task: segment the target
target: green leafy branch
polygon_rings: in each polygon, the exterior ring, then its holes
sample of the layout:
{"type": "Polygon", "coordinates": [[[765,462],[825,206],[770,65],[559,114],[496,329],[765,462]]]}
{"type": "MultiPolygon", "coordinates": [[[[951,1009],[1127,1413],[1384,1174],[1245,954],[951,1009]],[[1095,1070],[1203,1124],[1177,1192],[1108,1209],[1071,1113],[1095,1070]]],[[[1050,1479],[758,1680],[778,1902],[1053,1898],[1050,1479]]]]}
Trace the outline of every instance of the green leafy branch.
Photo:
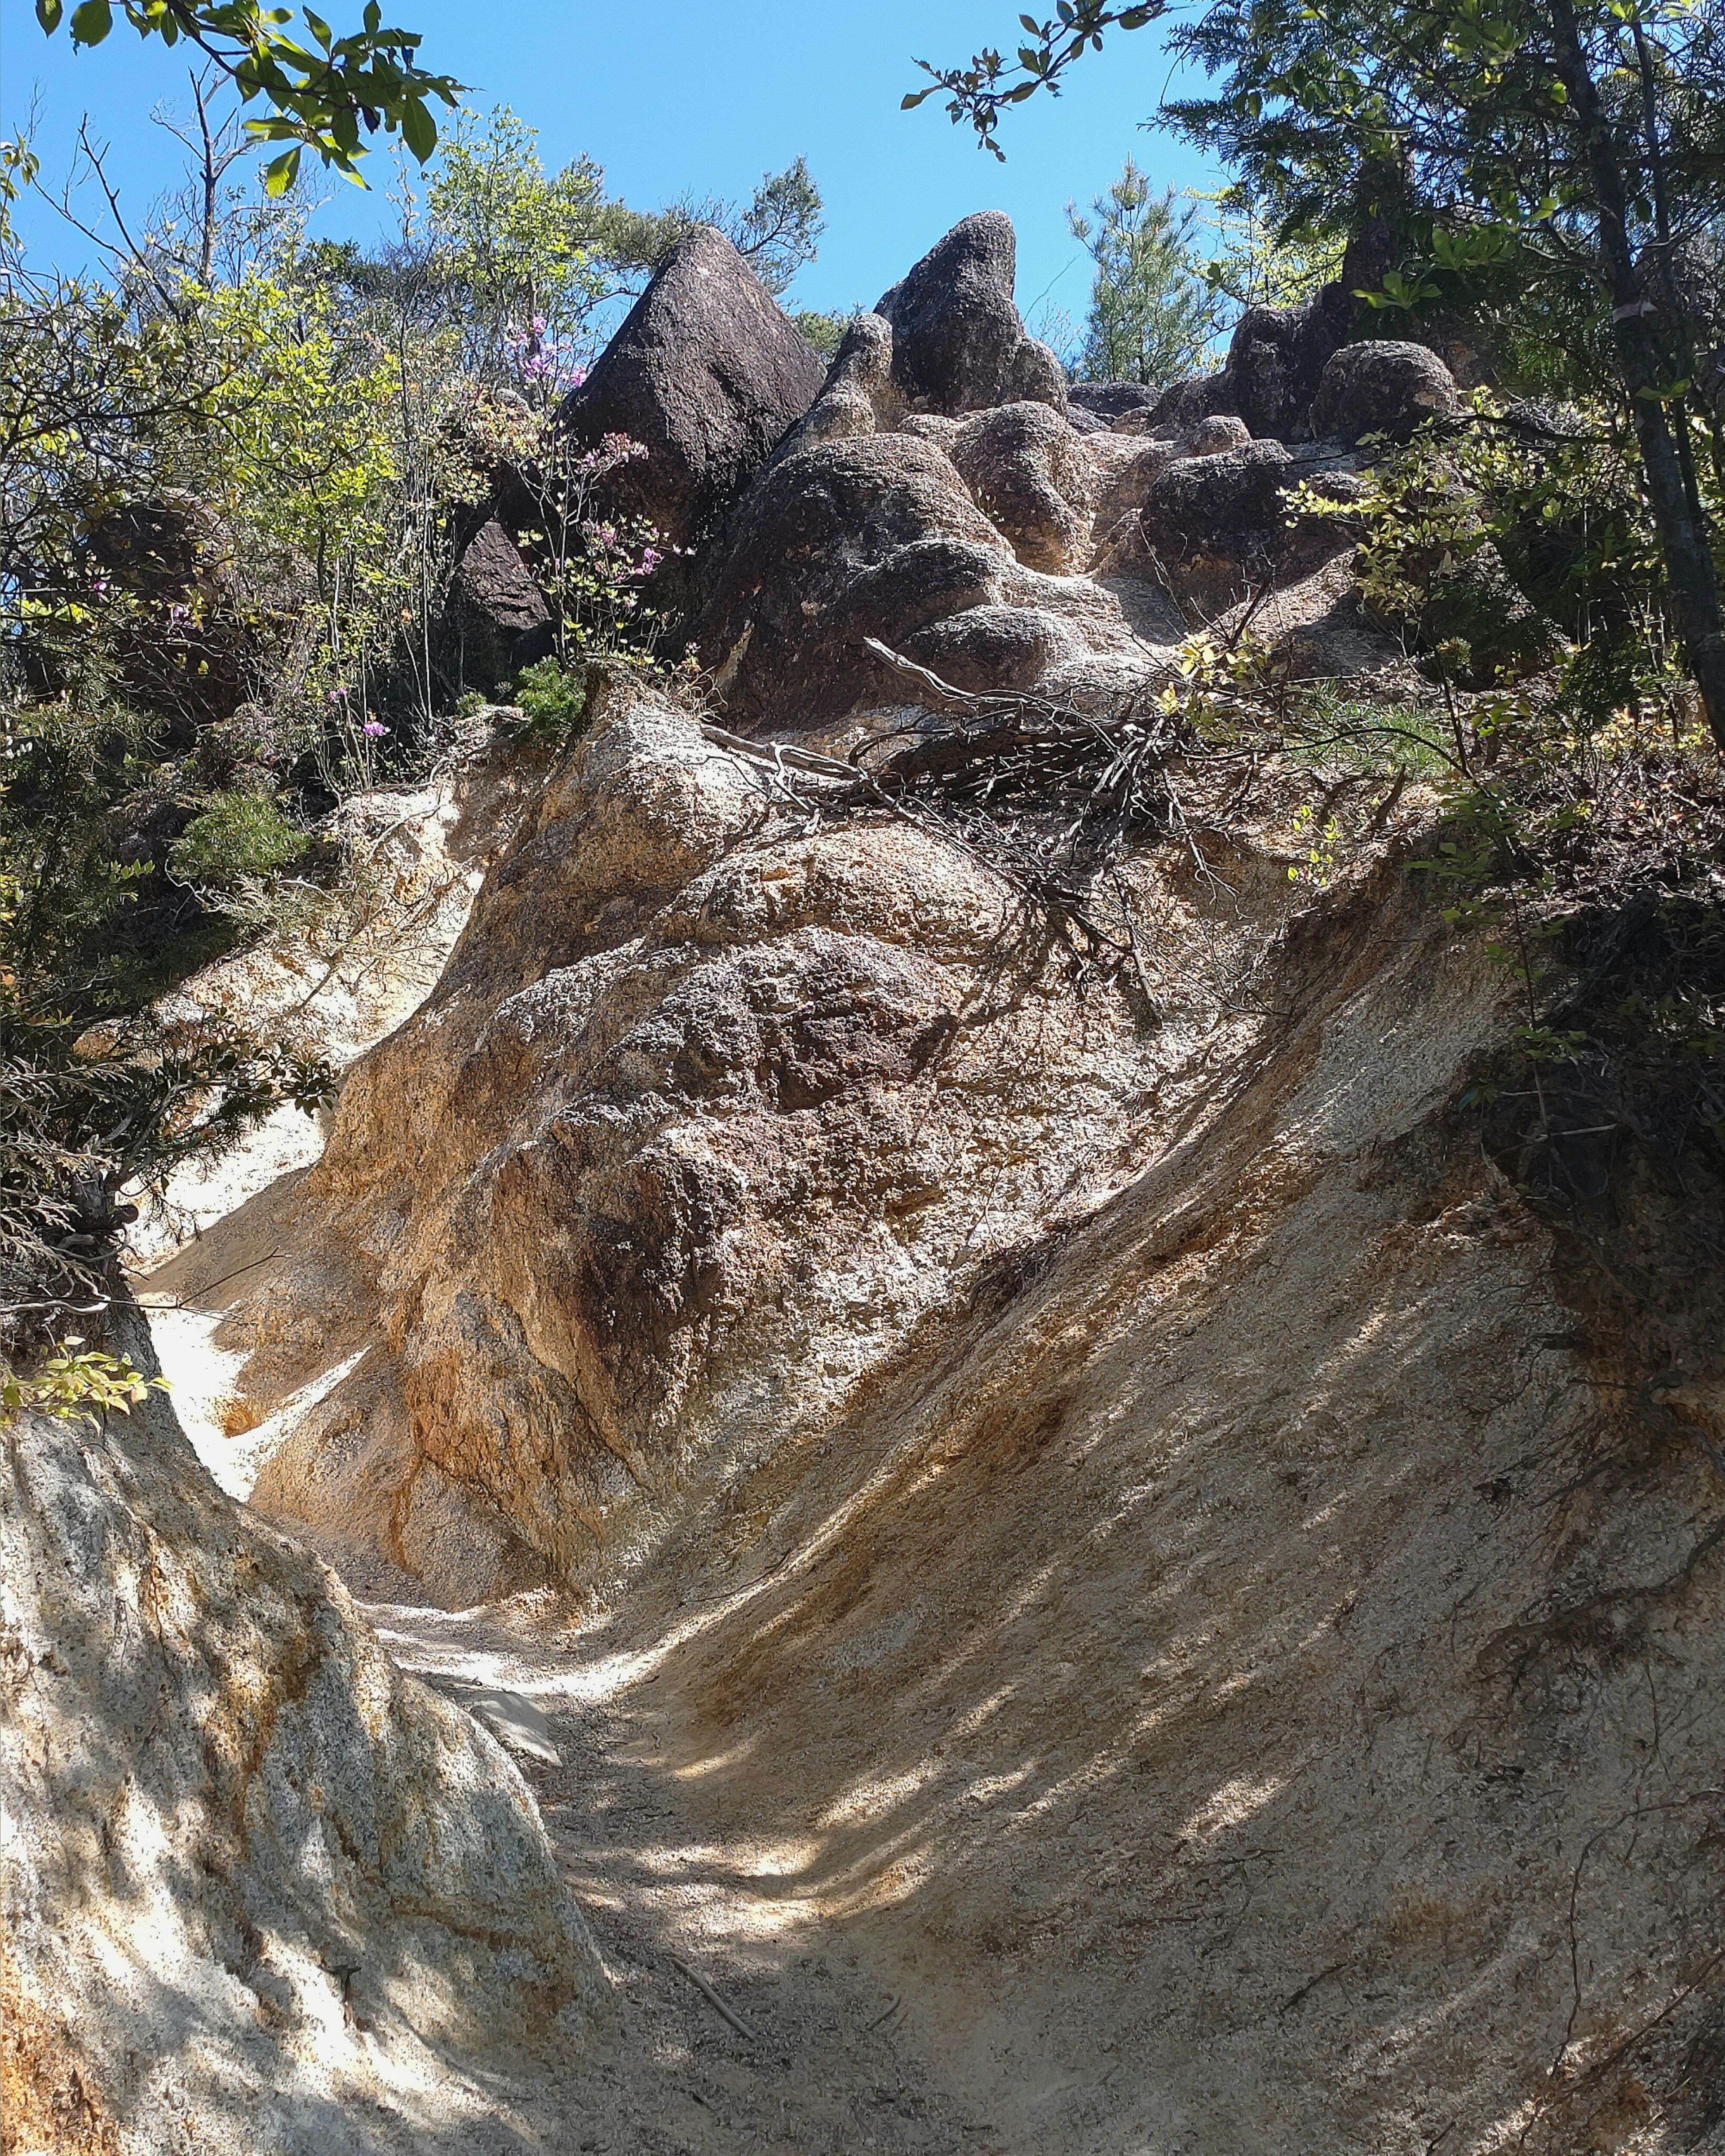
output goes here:
{"type": "MultiPolygon", "coordinates": [[[[248,121],[247,131],[257,141],[290,144],[265,167],[264,185],[272,196],[284,195],[296,179],[304,149],[314,149],[325,164],[362,185],[357,166],[365,149],[362,135],[397,134],[423,165],[439,139],[430,100],[454,107],[464,87],[452,77],[428,71],[418,63],[418,34],[385,24],[378,0],[367,0],[362,30],[341,38],[309,7],[302,10],[306,42],[290,32],[291,9],[261,7],[257,0],[117,0],[116,10],[141,37],[160,36],[166,45],[191,43],[231,80],[244,105],[261,99],[272,109],[269,117],[248,121]]],[[[80,0],[69,16],[74,45],[93,48],[105,42],[115,26],[116,0],[80,0]]],[[[54,35],[65,17],[64,0],[36,0],[37,18],[45,34],[54,35]]]]}
{"type": "Polygon", "coordinates": [[[932,80],[927,87],[904,95],[902,110],[912,110],[940,90],[947,93],[947,110],[955,122],[968,121],[975,130],[979,145],[1004,162],[1005,156],[995,136],[1004,108],[1024,101],[1041,89],[1058,95],[1062,73],[1087,51],[1099,51],[1107,29],[1136,30],[1163,14],[1168,0],[1146,0],[1146,3],[1110,7],[1100,0],[1060,0],[1055,16],[1042,21],[1026,13],[1019,18],[1027,38],[1009,63],[999,51],[988,48],[973,57],[968,67],[939,69],[923,59],[916,63],[932,80]]]}
{"type": "Polygon", "coordinates": [[[104,1414],[113,1410],[130,1414],[133,1406],[143,1403],[151,1390],[168,1390],[168,1380],[160,1376],[147,1379],[128,1358],[85,1348],[81,1337],[72,1335],[28,1376],[9,1368],[0,1371],[0,1424],[28,1412],[61,1420],[86,1420],[99,1428],[104,1414]]]}

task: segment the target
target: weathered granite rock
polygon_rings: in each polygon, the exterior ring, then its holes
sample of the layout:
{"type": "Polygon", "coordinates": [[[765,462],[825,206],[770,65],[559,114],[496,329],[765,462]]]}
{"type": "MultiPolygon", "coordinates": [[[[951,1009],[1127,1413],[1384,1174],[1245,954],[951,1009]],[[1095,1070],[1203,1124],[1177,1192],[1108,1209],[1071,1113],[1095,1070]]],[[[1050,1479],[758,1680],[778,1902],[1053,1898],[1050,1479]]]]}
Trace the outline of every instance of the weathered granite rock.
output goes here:
{"type": "Polygon", "coordinates": [[[1052,407],[1034,402],[1020,402],[996,408],[972,419],[957,433],[948,453],[975,502],[1008,539],[1020,562],[1054,575],[1071,574],[1084,567],[1096,487],[1095,466],[1076,430],[1052,407]]]}
{"type": "MultiPolygon", "coordinates": [[[[788,455],[759,482],[735,521],[732,546],[701,624],[701,651],[733,722],[803,731],[867,706],[914,701],[917,691],[864,649],[870,637],[937,669],[954,659],[969,686],[1032,686],[1058,665],[1093,670],[1098,662],[1124,680],[1145,667],[1115,601],[1092,584],[1028,568],[1010,552],[1001,528],[975,504],[952,459],[931,440],[900,432],[827,442],[788,455]]],[[[1034,551],[1081,544],[1084,515],[1047,477],[1056,464],[1076,482],[1082,474],[1037,433],[1006,421],[1005,432],[1024,452],[1015,462],[1002,441],[995,470],[1014,472],[1015,508],[1004,511],[1034,551]]],[[[910,424],[936,426],[957,446],[963,430],[926,415],[910,424]]]]}
{"type": "MultiPolygon", "coordinates": [[[[298,1417],[256,1496],[328,1543],[345,1504],[347,1536],[429,1576],[428,1592],[470,1597],[474,1576],[441,1577],[442,1548],[400,1537],[423,1484],[459,1493],[557,1573],[608,1563],[707,1449],[762,1444],[860,1368],[852,1279],[863,1243],[891,1276],[862,1330],[882,1342],[1056,1197],[1117,1129],[1115,1086],[1152,1048],[1113,1008],[1055,1050],[1037,1005],[983,1019],[972,1005],[1000,965],[1014,901],[983,868],[898,822],[770,829],[773,781],[706,740],[691,721],[619,683],[612,706],[560,767],[488,882],[440,986],[422,1011],[347,1078],[330,1151],[304,1184],[282,1236],[300,1255],[247,1306],[248,1397],[283,1394],[368,1341],[316,1413],[298,1417]],[[1014,1150],[978,1223],[970,1174],[952,1181],[939,1163],[993,1147],[1009,1130],[1014,1150]],[[995,1079],[1035,1041],[1039,1071],[1021,1091],[995,1079]]],[[[991,625],[982,610],[959,618],[974,634],[991,625]]]]}
{"type": "MultiPolygon", "coordinates": [[[[189,2114],[199,2150],[304,2156],[398,2147],[377,2099],[432,2088],[453,2113],[484,2107],[476,2075],[505,2061],[579,2047],[606,1993],[599,1962],[521,1777],[491,1736],[392,1664],[328,1571],[248,1517],[213,1486],[160,1398],[103,1429],[33,1418],[9,1424],[0,1444],[0,2089],[7,2148],[146,2156],[181,2146],[189,2114]]],[[[118,1341],[144,1363],[148,1337],[136,1325],[118,1341]]]]}
{"type": "Polygon", "coordinates": [[[1117,432],[1144,434],[1160,439],[1174,439],[1189,433],[1208,415],[1233,412],[1226,373],[1219,372],[1171,384],[1148,408],[1132,408],[1110,423],[1117,432]]]}
{"type": "Polygon", "coordinates": [[[877,434],[802,449],[773,468],[745,504],[701,626],[701,648],[727,709],[740,716],[802,721],[838,715],[870,698],[891,699],[893,678],[862,649],[865,635],[901,649],[916,631],[945,616],[999,601],[1000,574],[1012,560],[997,531],[969,499],[950,460],[931,445],[904,435],[877,434]]]}
{"type": "Polygon", "coordinates": [[[490,688],[524,665],[545,655],[552,648],[553,623],[551,611],[518,546],[495,516],[480,524],[459,557],[441,629],[441,643],[449,647],[446,661],[462,680],[490,688]]]}
{"type": "Polygon", "coordinates": [[[878,302],[875,312],[890,323],[893,334],[893,378],[912,408],[958,414],[1029,398],[1064,407],[1065,373],[1050,350],[1026,333],[1014,303],[1015,236],[1010,219],[1001,212],[983,212],[963,219],[878,302]]]}
{"type": "Polygon", "coordinates": [[[608,434],[621,434],[644,444],[648,456],[621,469],[609,483],[618,506],[649,518],[676,546],[698,547],[711,538],[738,497],[820,388],[825,371],[821,359],[776,304],[732,243],[714,228],[701,225],[675,246],[584,382],[565,399],[562,418],[573,441],[591,450],[608,434]]]}
{"type": "Polygon", "coordinates": [[[1310,406],[1307,424],[1310,435],[1353,445],[1368,435],[1382,434],[1404,442],[1424,421],[1454,413],[1461,405],[1455,380],[1441,358],[1424,344],[1384,339],[1339,347],[1327,362],[1310,406]]]}
{"type": "MultiPolygon", "coordinates": [[[[1177,596],[1208,613],[1219,612],[1245,590],[1297,581],[1353,543],[1355,536],[1340,516],[1290,516],[1288,490],[1322,467],[1273,440],[1229,441],[1225,418],[1216,418],[1204,423],[1224,445],[1210,453],[1182,457],[1162,465],[1148,485],[1139,516],[1141,545],[1177,596]]],[[[1337,495],[1346,496],[1360,484],[1349,471],[1324,469],[1326,485],[1337,495]]]]}
{"type": "Polygon", "coordinates": [[[820,393],[807,413],[779,444],[775,461],[821,443],[896,430],[909,409],[909,403],[893,374],[894,343],[891,326],[876,313],[864,313],[851,321],[820,393]]]}

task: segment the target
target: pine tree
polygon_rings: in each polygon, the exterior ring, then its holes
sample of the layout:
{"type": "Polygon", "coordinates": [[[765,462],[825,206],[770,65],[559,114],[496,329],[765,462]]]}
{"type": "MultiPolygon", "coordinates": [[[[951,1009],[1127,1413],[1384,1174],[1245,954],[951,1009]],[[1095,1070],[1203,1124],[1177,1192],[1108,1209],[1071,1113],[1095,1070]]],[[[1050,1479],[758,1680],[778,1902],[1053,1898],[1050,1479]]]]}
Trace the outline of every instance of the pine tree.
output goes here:
{"type": "Polygon", "coordinates": [[[1177,212],[1172,190],[1158,198],[1143,172],[1128,157],[1117,180],[1093,202],[1089,218],[1068,204],[1068,225],[1095,262],[1096,271],[1079,367],[1089,378],[1161,384],[1178,380],[1199,370],[1217,328],[1214,298],[1194,268],[1188,244],[1197,213],[1192,206],[1177,212]]]}

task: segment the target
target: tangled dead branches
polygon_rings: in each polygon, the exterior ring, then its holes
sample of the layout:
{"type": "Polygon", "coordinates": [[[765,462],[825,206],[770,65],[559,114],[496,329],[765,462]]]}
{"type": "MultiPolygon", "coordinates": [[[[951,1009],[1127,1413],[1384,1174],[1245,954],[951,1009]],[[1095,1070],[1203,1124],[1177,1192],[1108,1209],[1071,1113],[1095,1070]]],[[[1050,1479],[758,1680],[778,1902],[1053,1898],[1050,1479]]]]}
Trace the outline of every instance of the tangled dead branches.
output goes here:
{"type": "Polygon", "coordinates": [[[1178,774],[1198,764],[1233,766],[1242,785],[1259,758],[1248,751],[1204,745],[1163,681],[1153,681],[1103,713],[1024,693],[966,691],[871,638],[869,652],[913,684],[939,724],[898,729],[861,742],[846,761],[786,744],[743,739],[710,722],[701,728],[706,738],[770,771],[780,797],[812,820],[874,808],[940,839],[995,875],[1050,937],[1064,942],[1077,964],[1112,977],[1127,973],[1153,1010],[1155,1001],[1141,965],[1129,904],[1113,873],[1130,852],[1158,840],[1183,843],[1200,875],[1213,874],[1197,839],[1220,804],[1199,819],[1183,793],[1178,774]],[[1111,891],[1118,929],[1104,921],[1096,901],[1099,886],[1111,891]]]}

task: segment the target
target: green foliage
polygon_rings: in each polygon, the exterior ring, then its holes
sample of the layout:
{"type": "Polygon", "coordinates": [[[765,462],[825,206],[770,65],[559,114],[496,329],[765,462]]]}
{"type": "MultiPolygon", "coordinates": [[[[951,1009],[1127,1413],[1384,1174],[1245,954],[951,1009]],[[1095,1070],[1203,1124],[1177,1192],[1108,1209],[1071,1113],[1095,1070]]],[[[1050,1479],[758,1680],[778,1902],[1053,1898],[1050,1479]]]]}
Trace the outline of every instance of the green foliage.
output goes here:
{"type": "Polygon", "coordinates": [[[167,858],[168,874],[180,882],[233,886],[246,877],[266,878],[305,855],[311,843],[307,833],[290,819],[272,799],[244,793],[218,793],[212,796],[169,850],[167,858]]]}
{"type": "Polygon", "coordinates": [[[1067,205],[1068,226],[1095,263],[1095,276],[1079,367],[1088,378],[1164,384],[1198,372],[1217,334],[1219,319],[1211,288],[1194,273],[1190,242],[1198,214],[1194,205],[1176,212],[1173,189],[1158,197],[1140,169],[1128,157],[1118,178],[1093,203],[1089,218],[1067,205]]]}
{"type": "Polygon", "coordinates": [[[1189,244],[1191,255],[1214,298],[1239,311],[1255,306],[1291,306],[1311,299],[1322,285],[1339,275],[1343,249],[1340,235],[1301,233],[1284,239],[1242,186],[1235,185],[1208,194],[1200,190],[1191,198],[1195,205],[1206,205],[1210,214],[1199,217],[1199,234],[1189,244]]]}
{"type": "Polygon", "coordinates": [[[606,435],[597,449],[583,450],[554,420],[542,429],[529,468],[528,485],[543,521],[524,536],[555,614],[558,660],[608,655],[635,664],[651,658],[665,624],[659,609],[646,600],[649,581],[676,550],[649,520],[608,506],[618,475],[647,454],[644,445],[621,434],[606,435]]]}
{"type": "Polygon", "coordinates": [[[1106,30],[1140,28],[1164,13],[1166,0],[1117,7],[1105,4],[1105,0],[1060,0],[1056,16],[1043,20],[1024,13],[1018,19],[1026,40],[1017,47],[1013,62],[1008,62],[999,49],[988,47],[973,57],[968,67],[937,69],[920,59],[916,64],[932,78],[928,86],[903,96],[901,109],[914,109],[938,90],[947,93],[947,110],[954,122],[973,125],[979,144],[1003,162],[1005,155],[996,138],[999,118],[1007,107],[1021,103],[1042,89],[1057,95],[1065,70],[1088,51],[1100,51],[1106,30]]]}
{"type": "Polygon", "coordinates": [[[846,314],[824,313],[810,310],[793,311],[790,319],[814,351],[830,362],[834,358],[859,311],[846,314]]]}
{"type": "MultiPolygon", "coordinates": [[[[364,134],[398,134],[422,164],[435,146],[438,134],[429,101],[454,105],[462,87],[450,77],[429,73],[418,64],[418,34],[385,25],[377,0],[367,0],[362,29],[340,38],[309,7],[303,11],[306,42],[290,33],[290,10],[263,7],[258,0],[118,0],[117,11],[140,36],[193,46],[231,81],[243,104],[260,100],[270,108],[270,117],[247,123],[256,141],[291,144],[268,167],[265,184],[276,194],[294,185],[304,148],[312,148],[326,165],[357,181],[364,134]]],[[[74,44],[93,47],[105,42],[114,25],[117,0],[83,0],[69,16],[74,44]]],[[[64,0],[35,0],[38,19],[45,33],[54,34],[65,17],[64,0]]]]}
{"type": "Polygon", "coordinates": [[[462,321],[464,362],[470,372],[548,395],[562,386],[572,364],[567,342],[619,287],[607,251],[614,208],[604,198],[602,170],[584,157],[547,174],[538,155],[536,131],[504,105],[485,116],[463,108],[439,151],[426,203],[426,228],[439,282],[462,321]]]}
{"type": "Polygon", "coordinates": [[[588,712],[589,686],[585,667],[567,668],[554,658],[548,657],[522,670],[514,687],[514,701],[526,716],[520,737],[536,745],[559,746],[579,733],[588,712]]]}
{"type": "Polygon", "coordinates": [[[1292,507],[1350,519],[1362,532],[1354,571],[1367,608],[1379,622],[1405,633],[1436,678],[1478,690],[1544,670],[1563,654],[1560,629],[1570,637],[1562,690],[1568,707],[1591,723],[1602,723],[1618,708],[1676,691],[1679,676],[1659,552],[1632,456],[1608,408],[1503,413],[1481,393],[1464,419],[1424,429],[1406,448],[1380,457],[1344,499],[1331,499],[1321,481],[1296,490],[1292,507]]]}
{"type": "Polygon", "coordinates": [[[9,1367],[0,1370],[0,1424],[28,1412],[60,1420],[86,1420],[98,1429],[107,1412],[131,1413],[132,1406],[143,1403],[151,1390],[168,1390],[168,1380],[160,1376],[147,1380],[128,1358],[85,1348],[80,1336],[72,1335],[26,1374],[9,1367]]]}
{"type": "Polygon", "coordinates": [[[1295,813],[1292,829],[1302,854],[1302,860],[1287,870],[1290,880],[1326,889],[1338,872],[1344,854],[1344,835],[1339,820],[1333,813],[1322,818],[1311,803],[1302,803],[1295,813]]]}
{"type": "MultiPolygon", "coordinates": [[[[1549,0],[1431,0],[1391,8],[1365,0],[1313,12],[1291,0],[1263,0],[1249,10],[1211,5],[1172,32],[1173,49],[1215,81],[1212,95],[1171,101],[1164,113],[1172,126],[1229,163],[1283,233],[1324,236],[1377,218],[1397,243],[1376,295],[1386,313],[1418,318],[1443,307],[1507,306],[1525,324],[1543,319],[1554,357],[1586,326],[1567,386],[1586,388],[1609,372],[1608,302],[1599,269],[1597,181],[1563,74],[1549,0]]],[[[1724,51],[1716,14],[1681,5],[1590,0],[1576,12],[1583,47],[1607,100],[1640,239],[1672,246],[1709,226],[1719,210],[1724,51]],[[1655,135],[1642,129],[1642,100],[1650,82],[1658,114],[1655,135]]]]}

